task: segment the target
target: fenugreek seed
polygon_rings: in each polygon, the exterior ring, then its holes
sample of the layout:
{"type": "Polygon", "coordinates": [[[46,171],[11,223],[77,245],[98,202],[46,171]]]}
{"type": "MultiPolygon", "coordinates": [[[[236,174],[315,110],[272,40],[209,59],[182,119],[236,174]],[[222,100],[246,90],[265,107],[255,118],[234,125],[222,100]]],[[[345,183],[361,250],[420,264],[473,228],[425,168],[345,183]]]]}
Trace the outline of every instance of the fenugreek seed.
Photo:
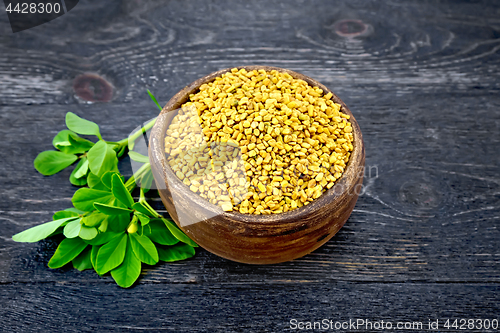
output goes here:
{"type": "Polygon", "coordinates": [[[168,163],[179,178],[195,192],[226,210],[234,210],[247,214],[267,214],[284,212],[302,207],[320,196],[324,190],[331,188],[344,171],[352,150],[353,135],[349,117],[341,111],[341,106],[331,100],[333,93],[323,94],[322,89],[311,87],[304,81],[295,79],[288,74],[275,71],[267,72],[263,70],[246,71],[235,68],[230,72],[200,87],[200,93],[190,94],[190,101],[184,104],[167,130],[165,141],[165,150],[168,155],[168,163]],[[205,177],[205,186],[198,181],[198,177],[205,177]],[[248,186],[251,184],[260,193],[256,193],[248,186]],[[197,149],[205,141],[208,147],[197,149]],[[238,203],[246,199],[247,206],[238,203]],[[229,190],[230,196],[221,195],[229,190]],[[235,207],[229,202],[234,199],[235,207]]]}
{"type": "Polygon", "coordinates": [[[305,190],[302,190],[299,192],[301,201],[304,202],[307,200],[307,196],[305,192],[303,191],[305,190]]]}
{"type": "Polygon", "coordinates": [[[221,208],[225,211],[231,211],[233,210],[233,206],[231,202],[224,202],[220,204],[221,208]]]}

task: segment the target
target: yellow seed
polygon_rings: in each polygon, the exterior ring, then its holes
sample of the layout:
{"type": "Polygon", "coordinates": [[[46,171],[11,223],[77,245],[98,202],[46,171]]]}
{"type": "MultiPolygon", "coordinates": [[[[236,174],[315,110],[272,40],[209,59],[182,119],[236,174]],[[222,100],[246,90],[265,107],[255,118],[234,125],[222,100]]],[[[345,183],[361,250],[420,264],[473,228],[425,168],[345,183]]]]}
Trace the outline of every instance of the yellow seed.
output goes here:
{"type": "Polygon", "coordinates": [[[322,180],[324,175],[325,174],[321,172],[317,174],[315,178],[316,181],[318,182],[322,180]]]}
{"type": "Polygon", "coordinates": [[[231,202],[224,202],[221,204],[221,208],[225,211],[231,211],[233,210],[233,206],[231,202]]]}
{"type": "Polygon", "coordinates": [[[245,214],[272,214],[289,211],[308,204],[334,185],[336,180],[342,176],[353,148],[353,130],[348,116],[341,111],[341,106],[332,100],[333,95],[284,73],[261,70],[248,71],[234,67],[231,71],[200,87],[199,92],[189,95],[189,101],[183,104],[167,130],[165,141],[165,151],[168,155],[168,163],[178,178],[192,190],[213,203],[230,210],[245,214]],[[238,203],[246,200],[246,207],[238,203]],[[228,191],[230,196],[222,195],[228,191]]]}

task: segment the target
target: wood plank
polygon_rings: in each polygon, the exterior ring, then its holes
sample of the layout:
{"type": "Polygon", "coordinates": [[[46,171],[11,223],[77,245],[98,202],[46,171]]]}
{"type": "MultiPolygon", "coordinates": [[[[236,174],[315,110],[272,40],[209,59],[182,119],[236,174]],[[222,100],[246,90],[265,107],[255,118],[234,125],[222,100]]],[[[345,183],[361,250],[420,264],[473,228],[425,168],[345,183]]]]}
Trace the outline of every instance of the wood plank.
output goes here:
{"type": "Polygon", "coordinates": [[[151,1],[140,6],[113,1],[100,4],[83,2],[66,16],[20,34],[3,36],[0,66],[0,105],[48,104],[73,104],[82,102],[75,98],[71,87],[72,81],[79,73],[92,72],[99,74],[115,86],[114,101],[129,102],[148,99],[143,90],[148,87],[160,96],[171,96],[189,82],[218,69],[239,65],[262,64],[288,68],[305,74],[329,86],[348,104],[357,99],[372,99],[376,102],[386,99],[407,98],[419,92],[467,94],[473,91],[497,93],[500,87],[498,53],[500,48],[498,4],[471,5],[465,2],[454,4],[453,9],[442,3],[367,3],[361,6],[345,1],[332,3],[324,0],[313,1],[305,5],[300,1],[253,1],[251,11],[246,1],[225,1],[215,3],[202,1],[151,1]],[[367,33],[357,38],[342,38],[335,23],[347,19],[356,19],[366,27],[367,33]]]}
{"type": "MultiPolygon", "coordinates": [[[[435,2],[285,1],[171,1],[153,0],[140,2],[111,0],[104,2],[82,1],[64,17],[25,32],[12,35],[5,16],[0,16],[0,185],[3,194],[0,203],[0,295],[2,302],[0,332],[155,330],[205,332],[280,331],[289,329],[289,320],[354,319],[417,321],[469,318],[499,319],[500,163],[498,148],[500,141],[500,79],[500,2],[435,2]],[[64,127],[64,115],[69,110],[99,123],[107,140],[120,140],[139,124],[159,114],[144,90],[150,89],[163,104],[184,85],[214,70],[244,64],[266,64],[299,71],[329,86],[347,103],[361,126],[366,146],[366,187],[345,227],[322,248],[296,261],[268,266],[253,266],[229,262],[201,249],[189,260],[146,268],[135,287],[127,291],[116,286],[109,275],[101,278],[91,271],[81,272],[68,268],[51,270],[46,265],[57,244],[57,238],[31,245],[15,243],[10,238],[15,233],[50,219],[54,211],[69,207],[75,188],[68,183],[69,170],[47,178],[37,173],[31,164],[38,153],[51,147],[52,137],[64,127]],[[114,86],[111,102],[90,104],[77,96],[71,84],[77,75],[93,72],[114,86]],[[365,32],[353,39],[340,35],[361,29],[365,32]]],[[[119,165],[127,176],[132,172],[126,160],[119,165]]],[[[150,199],[156,209],[164,209],[157,196],[150,199]]]]}
{"type": "MultiPolygon", "coordinates": [[[[7,332],[25,332],[54,331],[74,332],[99,331],[239,332],[266,332],[291,331],[290,320],[307,321],[320,321],[324,319],[341,322],[362,319],[373,322],[382,320],[393,322],[394,327],[400,322],[422,322],[424,329],[411,330],[417,332],[427,330],[429,320],[439,320],[440,331],[453,332],[464,331],[442,328],[446,319],[498,319],[499,286],[485,285],[404,283],[400,284],[370,283],[366,284],[338,282],[329,284],[307,283],[293,283],[213,284],[209,285],[189,284],[166,285],[162,284],[140,285],[132,291],[109,285],[101,286],[90,283],[84,286],[77,284],[30,284],[28,289],[25,285],[12,284],[0,286],[0,297],[4,300],[0,330],[7,332]]],[[[376,331],[360,326],[359,331],[376,331]]],[[[394,328],[393,332],[405,332],[394,328]]]]}
{"type": "MultiPolygon", "coordinates": [[[[147,271],[143,282],[172,281],[250,281],[303,280],[305,274],[314,271],[316,281],[346,280],[359,281],[447,281],[498,282],[499,257],[498,248],[499,232],[497,226],[499,208],[499,157],[495,153],[500,137],[496,129],[499,119],[497,109],[500,103],[499,97],[484,99],[461,97],[459,110],[448,101],[428,95],[424,98],[415,98],[403,106],[382,104],[375,108],[359,101],[352,106],[362,129],[366,145],[368,170],[365,182],[366,192],[360,196],[355,211],[341,232],[324,246],[310,255],[292,262],[269,266],[251,266],[229,262],[200,250],[195,259],[174,265],[164,264],[147,271]]],[[[54,211],[70,207],[70,199],[76,188],[67,183],[69,170],[48,178],[38,175],[31,163],[39,151],[49,149],[52,136],[63,127],[63,115],[68,109],[64,106],[34,106],[25,107],[26,121],[16,120],[18,107],[4,107],[1,138],[8,148],[0,152],[0,158],[4,164],[0,180],[7,190],[8,199],[0,202],[0,218],[5,226],[0,232],[3,270],[0,278],[4,282],[55,281],[101,280],[95,274],[49,270],[46,265],[50,251],[44,251],[46,246],[53,250],[53,244],[41,245],[17,244],[9,240],[12,234],[49,219],[54,211]]],[[[102,124],[104,137],[114,140],[121,139],[137,124],[155,115],[154,105],[150,102],[138,105],[118,104],[99,104],[80,106],[76,112],[102,124]],[[118,112],[122,115],[112,122],[107,121],[112,114],[118,112]]],[[[127,160],[120,164],[126,174],[131,175],[127,160]]],[[[152,202],[157,209],[164,209],[157,196],[152,202]]]]}

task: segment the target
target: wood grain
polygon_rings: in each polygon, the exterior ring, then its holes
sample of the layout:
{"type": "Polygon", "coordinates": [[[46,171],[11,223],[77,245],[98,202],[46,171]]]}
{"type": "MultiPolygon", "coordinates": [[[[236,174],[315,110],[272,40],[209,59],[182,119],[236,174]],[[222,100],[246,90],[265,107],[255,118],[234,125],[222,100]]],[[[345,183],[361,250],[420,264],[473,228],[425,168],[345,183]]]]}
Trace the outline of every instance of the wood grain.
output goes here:
{"type": "MultiPolygon", "coordinates": [[[[378,283],[372,284],[342,283],[326,285],[315,283],[291,284],[284,283],[268,284],[210,284],[206,285],[180,284],[163,285],[159,284],[138,286],[132,293],[109,284],[106,288],[88,282],[85,295],[79,286],[74,284],[60,284],[50,285],[32,284],[18,291],[12,286],[0,286],[0,297],[6,300],[8,310],[3,313],[0,330],[12,332],[37,332],[37,328],[43,327],[48,330],[70,332],[114,331],[119,332],[127,331],[216,332],[271,332],[294,331],[290,329],[290,320],[307,321],[320,321],[324,319],[342,322],[359,319],[372,321],[393,320],[395,327],[397,322],[421,322],[427,325],[429,320],[439,320],[442,328],[446,318],[468,318],[472,311],[478,316],[493,318],[498,315],[498,286],[461,284],[408,284],[402,283],[388,284],[378,283]],[[67,307],[75,302],[79,302],[78,306],[67,307]],[[461,300],[457,305],[456,298],[461,300]]],[[[359,331],[365,332],[376,331],[360,327],[359,331]]],[[[451,328],[448,332],[461,332],[451,328]]],[[[393,332],[408,332],[394,329],[393,332]]]]}
{"type": "MultiPolygon", "coordinates": [[[[119,1],[91,2],[82,0],[69,14],[34,29],[12,35],[5,16],[0,15],[0,182],[2,190],[0,205],[0,293],[2,302],[0,330],[9,332],[52,331],[174,330],[178,331],[282,331],[291,316],[312,320],[316,315],[346,319],[357,317],[413,320],[442,317],[491,318],[498,313],[500,273],[499,231],[500,193],[500,93],[500,5],[494,2],[456,2],[300,1],[119,1]],[[121,291],[109,277],[68,269],[50,270],[46,265],[58,242],[53,239],[36,244],[19,244],[9,240],[13,234],[51,218],[52,212],[69,207],[75,188],[68,184],[69,170],[47,178],[35,172],[32,163],[39,151],[50,149],[52,137],[64,127],[64,115],[69,110],[101,124],[103,136],[109,140],[121,139],[142,122],[159,113],[144,91],[149,88],[163,104],[188,83],[215,70],[243,64],[264,64],[292,69],[314,78],[336,92],[354,113],[363,133],[366,151],[365,187],[349,220],[337,235],[312,254],[292,262],[265,266],[253,266],[230,262],[200,249],[192,260],[147,268],[134,289],[121,291]],[[113,100],[108,103],[89,104],[77,98],[71,86],[75,76],[88,72],[98,74],[114,85],[113,100]],[[340,37],[335,31],[335,21],[354,18],[370,26],[370,34],[354,38],[340,37]]],[[[158,196],[150,199],[156,209],[165,210],[158,196]]],[[[119,166],[128,176],[132,172],[126,159],[119,166]]]]}

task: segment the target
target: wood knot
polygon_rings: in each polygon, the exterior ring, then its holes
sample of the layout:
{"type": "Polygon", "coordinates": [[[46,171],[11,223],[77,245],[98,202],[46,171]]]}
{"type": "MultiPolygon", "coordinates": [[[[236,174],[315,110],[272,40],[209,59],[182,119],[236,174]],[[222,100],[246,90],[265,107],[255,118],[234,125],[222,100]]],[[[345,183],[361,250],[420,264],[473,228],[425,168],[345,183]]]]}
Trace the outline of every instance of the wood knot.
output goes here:
{"type": "Polygon", "coordinates": [[[393,209],[393,214],[402,214],[408,216],[409,219],[434,217],[445,213],[455,205],[454,201],[456,197],[446,178],[441,172],[432,169],[414,168],[402,167],[404,168],[394,169],[387,172],[382,171],[374,177],[366,179],[373,184],[368,188],[366,193],[375,197],[385,206],[393,209]]]}
{"type": "Polygon", "coordinates": [[[345,19],[335,22],[333,26],[334,31],[337,35],[346,38],[350,38],[364,36],[368,34],[370,30],[368,25],[363,22],[363,21],[355,19],[345,19]]]}
{"type": "Polygon", "coordinates": [[[442,199],[442,194],[432,185],[428,183],[422,182],[408,181],[403,184],[400,188],[399,193],[399,200],[403,203],[415,206],[421,209],[433,209],[440,206],[442,199]]]}
{"type": "Polygon", "coordinates": [[[100,76],[95,74],[83,74],[76,77],[73,83],[73,88],[77,96],[82,99],[89,102],[108,102],[112,99],[113,93],[113,86],[106,80],[100,76]]]}

